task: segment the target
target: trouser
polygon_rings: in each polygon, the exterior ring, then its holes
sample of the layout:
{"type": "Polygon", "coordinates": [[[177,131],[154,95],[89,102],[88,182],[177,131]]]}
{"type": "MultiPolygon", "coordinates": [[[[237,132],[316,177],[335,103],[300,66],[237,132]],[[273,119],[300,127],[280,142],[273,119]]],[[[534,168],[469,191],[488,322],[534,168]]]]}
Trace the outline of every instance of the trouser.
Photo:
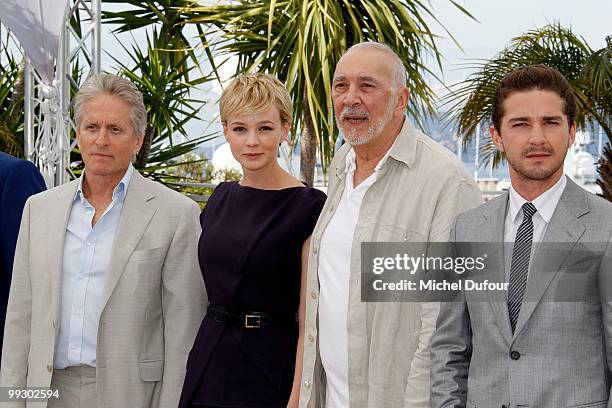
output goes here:
{"type": "Polygon", "coordinates": [[[59,391],[59,398],[49,398],[47,408],[97,408],[96,369],[92,367],[82,365],[80,366],[69,367],[65,369],[55,369],[52,374],[51,389],[59,391]]]}

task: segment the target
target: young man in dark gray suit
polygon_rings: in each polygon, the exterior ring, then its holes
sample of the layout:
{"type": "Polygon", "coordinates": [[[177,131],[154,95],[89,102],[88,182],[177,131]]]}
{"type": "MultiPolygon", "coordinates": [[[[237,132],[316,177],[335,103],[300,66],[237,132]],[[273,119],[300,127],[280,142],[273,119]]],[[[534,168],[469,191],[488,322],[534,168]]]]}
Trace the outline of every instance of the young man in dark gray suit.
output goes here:
{"type": "Polygon", "coordinates": [[[510,166],[511,187],[509,191],[479,207],[459,215],[455,220],[450,240],[457,242],[481,242],[506,243],[504,257],[499,257],[487,271],[488,277],[508,284],[507,290],[484,301],[482,296],[465,290],[460,293],[456,302],[443,302],[432,344],[431,407],[526,407],[549,408],[570,407],[611,408],[610,394],[612,357],[612,204],[582,189],[563,174],[563,163],[568,149],[574,141],[576,104],[574,95],[566,79],[557,71],[542,65],[522,67],[508,74],[497,89],[490,132],[496,147],[505,153],[510,166]],[[584,248],[597,248],[587,253],[584,248]]]}

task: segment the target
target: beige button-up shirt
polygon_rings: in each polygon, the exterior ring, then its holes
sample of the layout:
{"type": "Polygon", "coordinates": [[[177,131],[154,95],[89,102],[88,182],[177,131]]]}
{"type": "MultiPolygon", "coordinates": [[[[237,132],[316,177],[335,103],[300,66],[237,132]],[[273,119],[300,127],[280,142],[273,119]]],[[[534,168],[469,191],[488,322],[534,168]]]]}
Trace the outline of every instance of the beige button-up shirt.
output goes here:
{"type": "MultiPolygon", "coordinates": [[[[451,152],[417,130],[406,119],[397,139],[375,181],[364,196],[353,239],[349,285],[349,310],[347,319],[348,341],[348,375],[350,408],[366,408],[429,407],[430,343],[435,326],[439,305],[409,302],[361,302],[360,259],[361,242],[410,241],[414,242],[447,241],[454,216],[481,203],[480,191],[464,166],[451,152]]],[[[299,406],[306,408],[323,407],[325,402],[325,376],[321,366],[318,348],[318,298],[319,294],[318,263],[319,248],[322,234],[333,215],[344,190],[346,158],[350,146],[346,143],[336,155],[329,168],[328,198],[312,235],[308,271],[303,372],[299,406]]]]}

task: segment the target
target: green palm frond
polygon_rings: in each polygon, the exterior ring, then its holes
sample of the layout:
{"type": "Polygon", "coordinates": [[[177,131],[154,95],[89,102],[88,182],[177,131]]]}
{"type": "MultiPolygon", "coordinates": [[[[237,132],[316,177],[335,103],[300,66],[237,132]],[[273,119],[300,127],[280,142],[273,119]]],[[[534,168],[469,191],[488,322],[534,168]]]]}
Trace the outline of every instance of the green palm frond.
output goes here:
{"type": "Polygon", "coordinates": [[[589,110],[591,114],[604,128],[610,140],[612,140],[612,35],[606,38],[607,46],[590,54],[583,64],[580,77],[584,85],[584,91],[589,101],[589,110]]]}
{"type": "MultiPolygon", "coordinates": [[[[183,30],[186,19],[192,16],[182,11],[199,4],[193,0],[156,0],[152,1],[134,0],[105,0],[104,3],[110,3],[121,4],[124,10],[118,11],[102,10],[102,19],[105,24],[119,25],[113,32],[118,33],[123,33],[144,28],[159,27],[160,48],[167,52],[163,56],[167,67],[171,66],[180,71],[187,80],[188,65],[194,65],[203,73],[200,64],[200,57],[195,51],[197,44],[192,44],[190,40],[186,35],[183,30]],[[182,66],[176,63],[183,60],[182,66]]],[[[214,73],[218,78],[217,68],[214,64],[213,55],[209,49],[205,49],[206,56],[212,67],[214,73]]],[[[200,39],[205,40],[206,35],[202,26],[198,24],[196,28],[200,39]]]]}
{"type": "Polygon", "coordinates": [[[19,93],[16,86],[23,74],[19,63],[10,51],[7,46],[8,41],[3,42],[0,50],[5,60],[0,66],[0,151],[23,158],[24,139],[23,137],[24,133],[23,120],[24,116],[23,99],[23,92],[19,93]]]}
{"type": "Polygon", "coordinates": [[[612,146],[609,142],[603,149],[602,156],[599,161],[598,173],[599,175],[597,182],[602,191],[601,196],[612,203],[612,146]]]}

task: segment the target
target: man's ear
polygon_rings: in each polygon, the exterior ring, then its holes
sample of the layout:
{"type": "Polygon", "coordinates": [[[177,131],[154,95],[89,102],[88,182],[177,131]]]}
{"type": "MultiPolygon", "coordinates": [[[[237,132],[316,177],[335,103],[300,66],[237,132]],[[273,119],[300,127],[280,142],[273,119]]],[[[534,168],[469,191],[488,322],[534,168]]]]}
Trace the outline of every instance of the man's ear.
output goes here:
{"type": "Polygon", "coordinates": [[[76,138],[77,146],[79,147],[79,151],[81,149],[80,142],[80,131],[78,128],[75,133],[76,133],[76,138]]]}
{"type": "Polygon", "coordinates": [[[501,135],[498,131],[494,126],[495,125],[491,125],[489,129],[489,132],[492,139],[492,141],[496,147],[499,151],[504,152],[504,148],[502,139],[501,135]]]}
{"type": "Polygon", "coordinates": [[[398,114],[403,116],[405,113],[406,109],[409,99],[409,89],[405,86],[403,86],[398,92],[397,98],[396,111],[398,114]]]}
{"type": "Polygon", "coordinates": [[[144,139],[144,135],[143,134],[139,134],[137,137],[137,141],[136,148],[134,154],[138,154],[143,144],[144,139]]]}
{"type": "Polygon", "coordinates": [[[576,123],[575,123],[569,128],[569,132],[568,149],[574,143],[576,135],[576,123]]]}

